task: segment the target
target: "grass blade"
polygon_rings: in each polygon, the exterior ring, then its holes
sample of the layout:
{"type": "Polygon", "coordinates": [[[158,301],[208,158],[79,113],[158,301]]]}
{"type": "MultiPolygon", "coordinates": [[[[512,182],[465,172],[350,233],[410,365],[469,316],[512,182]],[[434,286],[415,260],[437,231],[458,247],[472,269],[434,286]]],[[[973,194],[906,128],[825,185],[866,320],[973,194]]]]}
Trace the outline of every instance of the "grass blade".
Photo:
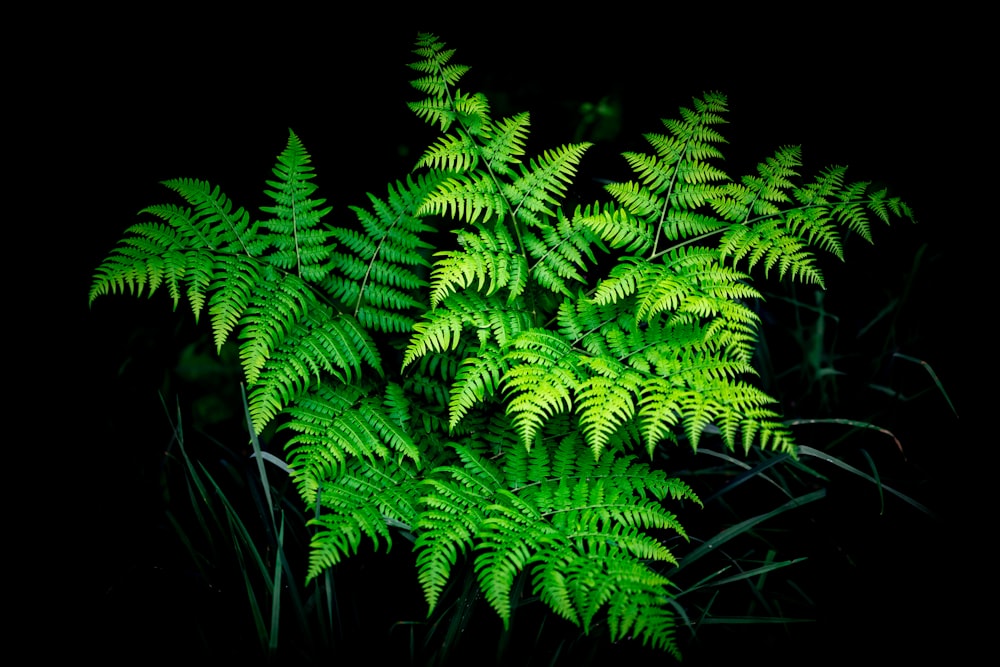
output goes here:
{"type": "Polygon", "coordinates": [[[271,596],[271,611],[269,644],[268,646],[269,654],[273,656],[277,652],[279,637],[279,624],[281,600],[282,561],[281,554],[283,550],[285,523],[285,518],[282,512],[277,545],[278,555],[275,559],[275,568],[273,578],[274,584],[271,596]]]}
{"type": "MultiPolygon", "coordinates": [[[[837,458],[808,446],[799,445],[799,453],[815,457],[849,472],[878,485],[879,481],[875,478],[865,473],[837,458]]],[[[912,498],[888,486],[880,485],[881,488],[904,501],[920,511],[929,515],[933,514],[929,509],[912,498]]]]}
{"type": "Polygon", "coordinates": [[[715,550],[730,540],[750,530],[760,523],[788,511],[802,506],[822,498],[826,495],[826,490],[823,489],[795,498],[768,512],[756,516],[729,527],[719,533],[696,548],[685,557],[681,561],[668,575],[674,574],[695,562],[707,554],[715,550]]]}
{"type": "Polygon", "coordinates": [[[862,449],[861,452],[868,463],[872,471],[872,478],[874,481],[878,490],[880,505],[880,516],[884,515],[885,507],[885,501],[883,489],[877,467],[873,459],[866,450],[862,449]]]}
{"type": "Polygon", "coordinates": [[[264,465],[264,460],[258,436],[254,428],[252,419],[249,412],[249,408],[244,385],[241,383],[240,387],[243,402],[246,421],[250,436],[254,454],[253,457],[255,459],[261,483],[266,499],[270,518],[272,525],[277,530],[274,504],[271,495],[270,486],[264,465]]]}
{"type": "MultiPolygon", "coordinates": [[[[679,598],[693,591],[710,586],[714,587],[745,580],[760,576],[772,571],[793,565],[803,561],[808,560],[804,557],[778,562],[771,562],[754,569],[748,570],[720,579],[712,579],[715,575],[705,579],[693,586],[684,590],[675,597],[679,598]]],[[[730,568],[725,568],[716,573],[717,574],[730,568]]]]}
{"type": "MultiPolygon", "coordinates": [[[[874,430],[890,437],[894,442],[899,452],[905,456],[902,444],[894,434],[886,429],[867,422],[840,418],[821,418],[817,419],[794,419],[783,422],[788,426],[801,425],[830,424],[836,424],[856,427],[857,428],[874,430]]],[[[802,448],[800,446],[800,454],[802,448]]]]}
{"type": "Polygon", "coordinates": [[[895,357],[918,364],[926,370],[941,393],[955,417],[958,418],[959,416],[956,409],[942,383],[930,365],[925,361],[895,352],[895,357]]]}

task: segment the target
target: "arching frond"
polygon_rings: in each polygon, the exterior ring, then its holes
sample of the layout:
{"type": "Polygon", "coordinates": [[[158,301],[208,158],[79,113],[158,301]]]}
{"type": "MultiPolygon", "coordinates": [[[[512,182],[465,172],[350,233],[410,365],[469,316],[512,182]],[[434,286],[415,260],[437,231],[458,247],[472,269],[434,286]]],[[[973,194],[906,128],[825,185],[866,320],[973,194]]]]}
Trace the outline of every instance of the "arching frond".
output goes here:
{"type": "Polygon", "coordinates": [[[423,320],[414,325],[412,337],[404,355],[403,365],[407,366],[417,359],[431,351],[445,352],[457,348],[463,331],[474,332],[481,345],[491,340],[501,349],[505,348],[514,337],[531,326],[531,315],[515,305],[510,306],[496,295],[483,297],[474,292],[452,293],[445,298],[440,307],[425,314],[423,320]]]}
{"type": "Polygon", "coordinates": [[[503,377],[506,373],[508,368],[497,347],[488,343],[480,349],[478,354],[463,359],[450,392],[449,409],[449,428],[454,429],[474,406],[495,395],[503,377]]]}
{"type": "Polygon", "coordinates": [[[525,332],[514,340],[504,359],[511,369],[504,375],[504,391],[507,402],[507,412],[525,447],[531,447],[537,432],[546,421],[555,415],[572,410],[572,396],[581,377],[576,365],[577,359],[570,347],[560,336],[546,330],[533,330],[525,332]]]}
{"type": "Polygon", "coordinates": [[[434,264],[431,277],[431,307],[436,308],[442,300],[457,289],[464,289],[474,285],[476,290],[490,297],[503,287],[507,292],[507,303],[513,303],[527,286],[528,270],[525,258],[517,251],[514,241],[503,226],[493,229],[484,226],[479,229],[477,234],[459,231],[457,236],[462,249],[455,251],[445,251],[437,253],[438,259],[434,264]]]}
{"type": "Polygon", "coordinates": [[[416,213],[427,195],[438,187],[441,176],[427,175],[390,185],[385,200],[369,194],[371,210],[352,206],[362,229],[347,227],[333,227],[330,232],[349,252],[329,252],[332,269],[323,284],[324,288],[348,309],[368,328],[386,333],[398,333],[411,331],[417,314],[427,307],[420,291],[427,286],[425,275],[429,263],[424,255],[431,246],[423,237],[434,231],[416,213]]]}
{"type": "Polygon", "coordinates": [[[364,538],[370,539],[377,550],[383,540],[388,551],[392,546],[392,528],[409,530],[417,524],[421,511],[419,500],[421,482],[406,463],[375,461],[353,457],[341,467],[336,478],[306,478],[307,482],[300,481],[300,488],[313,488],[314,492],[307,497],[308,504],[319,504],[325,511],[308,522],[314,528],[307,577],[308,582],[346,557],[356,554],[364,538]]]}
{"type": "Polygon", "coordinates": [[[389,384],[382,398],[356,385],[321,385],[301,396],[286,411],[290,418],[281,428],[295,432],[286,445],[290,465],[298,475],[320,480],[336,478],[351,459],[362,459],[372,462],[378,459],[394,461],[397,454],[411,460],[416,467],[420,465],[421,455],[413,440],[406,421],[400,419],[398,403],[401,399],[395,385],[389,384]]]}
{"type": "Polygon", "coordinates": [[[543,153],[540,157],[532,159],[527,166],[521,165],[520,174],[504,187],[504,194],[516,219],[530,228],[544,224],[540,215],[554,216],[553,207],[559,204],[566,191],[567,186],[573,182],[573,177],[584,154],[591,144],[587,143],[565,145],[543,153]]]}
{"type": "Polygon", "coordinates": [[[627,253],[644,253],[652,247],[653,239],[653,229],[644,217],[633,215],[624,208],[606,205],[602,206],[596,205],[575,209],[574,222],[588,227],[600,239],[608,243],[611,248],[622,249],[627,253]]]}

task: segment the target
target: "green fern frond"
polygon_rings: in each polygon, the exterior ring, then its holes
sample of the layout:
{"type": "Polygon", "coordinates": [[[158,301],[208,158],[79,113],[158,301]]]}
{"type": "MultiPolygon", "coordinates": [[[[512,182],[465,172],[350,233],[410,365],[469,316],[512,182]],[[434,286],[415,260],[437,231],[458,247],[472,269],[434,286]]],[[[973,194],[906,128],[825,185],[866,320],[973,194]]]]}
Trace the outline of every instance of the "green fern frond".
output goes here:
{"type": "Polygon", "coordinates": [[[655,648],[668,652],[677,660],[682,659],[675,640],[676,619],[673,613],[667,609],[668,597],[663,594],[663,588],[667,585],[648,578],[638,579],[643,575],[641,571],[635,574],[628,572],[616,575],[626,577],[630,574],[642,587],[638,593],[631,590],[627,593],[619,592],[613,595],[609,603],[608,622],[612,637],[619,639],[630,637],[638,637],[644,645],[651,645],[655,648]]]}
{"type": "Polygon", "coordinates": [[[381,374],[380,355],[369,335],[354,319],[344,315],[334,315],[331,310],[317,300],[316,295],[294,276],[287,275],[278,280],[257,282],[255,293],[242,318],[240,356],[248,381],[254,388],[251,394],[250,407],[256,428],[260,429],[297,395],[307,390],[311,376],[320,381],[322,372],[330,373],[342,381],[349,381],[362,373],[362,366],[367,365],[381,374]]]}
{"type": "Polygon", "coordinates": [[[622,301],[635,294],[650,271],[657,270],[642,258],[625,256],[612,269],[608,278],[600,282],[594,292],[592,298],[593,303],[599,306],[605,306],[622,301]]]}
{"type": "Polygon", "coordinates": [[[242,315],[240,338],[245,340],[240,346],[240,358],[249,384],[253,385],[271,354],[288,336],[312,309],[321,307],[315,296],[301,280],[290,274],[277,278],[257,280],[247,308],[242,315]]]}
{"type": "Polygon", "coordinates": [[[777,264],[779,278],[788,274],[791,278],[825,287],[822,275],[816,264],[815,256],[809,249],[808,243],[789,233],[789,227],[782,218],[777,216],[766,220],[757,222],[752,226],[734,226],[722,236],[720,243],[720,258],[724,260],[731,256],[735,263],[745,258],[750,269],[759,263],[763,262],[766,276],[777,264]]]}
{"type": "Polygon", "coordinates": [[[633,396],[641,380],[635,373],[627,372],[616,378],[597,375],[577,384],[575,405],[587,443],[596,458],[600,456],[614,430],[630,421],[635,416],[635,406],[633,396]]]}
{"type": "Polygon", "coordinates": [[[653,246],[653,230],[643,217],[632,215],[624,208],[608,205],[595,205],[582,208],[578,207],[574,213],[574,224],[588,227],[599,239],[608,243],[611,248],[623,250],[627,253],[644,253],[653,246]]]}
{"type": "Polygon", "coordinates": [[[188,245],[195,247],[205,247],[222,253],[233,254],[241,253],[250,256],[260,256],[264,242],[257,234],[257,224],[252,223],[248,212],[241,208],[233,209],[233,204],[221,191],[219,187],[214,187],[205,181],[181,178],[164,181],[163,185],[179,194],[194,207],[193,215],[174,218],[188,245]]]}
{"type": "Polygon", "coordinates": [[[502,490],[503,476],[499,470],[467,447],[455,445],[454,450],[463,466],[444,466],[433,471],[437,476],[425,480],[423,502],[428,509],[421,514],[416,541],[418,576],[431,612],[434,609],[460,553],[465,553],[480,536],[488,507],[496,494],[502,490]]]}
{"type": "Polygon", "coordinates": [[[552,150],[543,152],[540,157],[532,159],[527,166],[521,165],[520,174],[504,187],[504,195],[516,219],[529,227],[543,226],[543,218],[554,216],[553,206],[557,206],[565,195],[567,187],[572,183],[578,166],[588,148],[593,144],[587,143],[564,145],[552,150]]]}
{"type": "Polygon", "coordinates": [[[633,181],[624,183],[610,183],[605,186],[605,190],[615,198],[619,207],[631,216],[642,220],[651,227],[656,227],[664,202],[657,192],[653,191],[639,183],[633,181]]]}
{"type": "MultiPolygon", "coordinates": [[[[453,486],[448,495],[449,526],[464,520],[463,529],[471,523],[467,517],[474,515],[481,541],[474,545],[476,576],[488,601],[505,623],[509,623],[513,583],[522,572],[529,571],[534,593],[557,613],[588,631],[602,607],[618,619],[616,628],[634,628],[639,622],[621,602],[649,596],[642,605],[666,606],[668,580],[650,569],[643,560],[675,561],[671,552],[644,530],[652,528],[679,529],[678,519],[644,494],[653,493],[661,499],[672,493],[678,498],[698,499],[685,485],[672,486],[660,470],[655,472],[627,457],[613,462],[609,456],[599,463],[579,448],[577,439],[566,435],[554,451],[539,446],[532,453],[520,447],[510,451],[507,469],[521,472],[507,479],[508,489],[489,494],[460,494],[453,486]]],[[[651,624],[649,629],[636,632],[648,640],[672,646],[672,637],[661,624],[651,624]]],[[[450,531],[460,538],[465,533],[455,528],[450,531]]],[[[441,559],[451,558],[450,550],[441,559]]]]}
{"type": "Polygon", "coordinates": [[[712,207],[727,220],[739,221],[722,234],[719,246],[722,259],[731,258],[734,263],[745,260],[751,269],[760,262],[767,273],[776,268],[779,277],[787,276],[800,281],[825,286],[812,248],[822,249],[842,259],[843,255],[840,228],[846,228],[871,242],[870,219],[871,214],[888,223],[891,215],[912,219],[912,211],[898,198],[888,198],[884,190],[872,193],[867,182],[844,183],[846,168],[835,167],[824,170],[813,182],[804,186],[795,186],[791,179],[799,174],[794,169],[800,165],[798,146],[781,150],[772,158],[758,166],[759,177],[745,177],[741,186],[730,185],[725,196],[711,202],[712,207]]]}
{"type": "Polygon", "coordinates": [[[453,448],[461,465],[448,468],[450,475],[464,486],[471,489],[477,489],[480,494],[491,494],[497,489],[502,487],[504,483],[504,476],[501,469],[482,456],[473,448],[453,443],[453,448]]]}
{"type": "Polygon", "coordinates": [[[571,411],[573,404],[572,396],[582,375],[577,366],[577,357],[567,342],[560,336],[550,331],[538,329],[525,331],[513,340],[503,359],[510,369],[503,378],[505,397],[507,401],[507,415],[511,417],[514,428],[520,434],[522,445],[530,448],[539,429],[546,421],[563,412],[571,411]]]}
{"type": "Polygon", "coordinates": [[[337,478],[350,459],[363,459],[373,462],[377,459],[389,459],[398,455],[410,460],[417,469],[421,463],[421,455],[410,434],[406,421],[400,419],[398,404],[402,399],[394,385],[389,384],[382,399],[357,385],[332,386],[325,383],[298,397],[285,411],[291,419],[280,428],[295,432],[286,445],[290,465],[299,476],[320,480],[337,478]]]}
{"type": "Polygon", "coordinates": [[[457,115],[450,100],[450,90],[456,86],[464,74],[469,70],[468,66],[454,64],[450,62],[455,50],[445,48],[444,43],[430,33],[421,33],[417,39],[413,53],[422,59],[409,64],[410,68],[427,75],[411,81],[413,87],[428,96],[423,100],[409,103],[409,108],[420,118],[426,122],[439,125],[441,132],[446,132],[455,120],[457,115]]]}
{"type": "Polygon", "coordinates": [[[507,302],[512,303],[526,288],[528,271],[525,259],[517,250],[514,242],[503,225],[492,229],[484,226],[479,229],[477,234],[460,231],[456,232],[462,250],[439,252],[432,271],[431,280],[431,308],[437,308],[444,298],[458,289],[465,289],[475,283],[476,291],[484,291],[484,296],[491,296],[503,287],[508,290],[507,302]]]}
{"type": "Polygon", "coordinates": [[[417,167],[425,167],[453,172],[466,172],[477,166],[479,157],[475,140],[469,134],[462,133],[455,135],[449,135],[438,140],[438,142],[427,149],[417,164],[417,167]]]}
{"type": "Polygon", "coordinates": [[[504,215],[507,209],[507,205],[491,174],[479,172],[473,172],[468,175],[464,174],[451,177],[440,184],[437,191],[429,196],[417,214],[449,217],[474,226],[477,222],[485,224],[495,217],[504,215]]]}
{"type": "Polygon", "coordinates": [[[341,469],[335,481],[330,478],[318,483],[311,477],[315,490],[307,502],[320,504],[324,511],[308,522],[315,530],[311,540],[307,582],[311,580],[346,557],[356,554],[364,538],[370,539],[377,550],[384,539],[388,551],[392,546],[391,526],[409,531],[417,522],[420,510],[420,482],[406,465],[353,458],[341,469]]]}
{"type": "Polygon", "coordinates": [[[914,213],[907,203],[898,197],[888,197],[888,189],[884,189],[868,191],[868,209],[886,224],[890,224],[890,218],[894,217],[905,218],[915,223],[914,213]]]}
{"type": "Polygon", "coordinates": [[[261,263],[242,255],[224,255],[215,260],[218,273],[211,285],[212,295],[208,303],[209,314],[217,351],[221,349],[245,314],[257,289],[257,285],[264,281],[261,263]]]}
{"type": "Polygon", "coordinates": [[[582,223],[578,215],[571,219],[565,216],[561,209],[557,209],[554,223],[544,226],[537,235],[531,231],[525,232],[523,236],[526,249],[534,261],[531,270],[538,284],[555,293],[571,297],[573,293],[566,281],[571,280],[580,286],[585,284],[584,273],[588,266],[587,261],[592,266],[597,262],[593,249],[594,244],[606,251],[602,244],[587,225],[582,223]]]}
{"type": "Polygon", "coordinates": [[[726,197],[731,203],[722,204],[723,198],[711,202],[724,217],[735,222],[745,223],[751,216],[764,217],[778,214],[783,209],[778,205],[790,201],[789,191],[794,188],[793,178],[798,176],[797,167],[801,166],[801,149],[796,145],[777,150],[776,155],[757,165],[758,176],[744,176],[741,184],[730,184],[726,189],[726,197]]]}
{"type": "Polygon", "coordinates": [[[331,211],[332,207],[322,207],[326,200],[311,198],[318,186],[310,182],[314,177],[311,159],[298,137],[290,131],[287,146],[278,157],[277,165],[272,170],[278,181],[266,181],[271,190],[265,190],[265,194],[275,201],[275,206],[261,207],[263,212],[271,214],[275,217],[260,224],[271,232],[268,237],[272,250],[265,256],[268,262],[283,270],[290,270],[306,281],[318,283],[324,279],[328,270],[326,262],[329,250],[326,246],[330,233],[318,227],[323,217],[331,211]]]}
{"type": "Polygon", "coordinates": [[[362,229],[334,227],[329,231],[350,253],[333,252],[329,254],[333,269],[322,285],[325,290],[351,310],[364,327],[390,334],[408,331],[413,327],[415,315],[427,308],[419,292],[427,285],[424,273],[429,264],[424,255],[431,246],[421,237],[434,230],[415,214],[425,197],[439,185],[440,176],[426,175],[389,185],[386,200],[368,193],[372,211],[352,206],[362,229]]]}
{"type": "Polygon", "coordinates": [[[456,349],[462,336],[465,320],[462,313],[445,309],[438,309],[426,315],[424,320],[413,325],[413,335],[404,356],[403,363],[404,369],[418,359],[432,352],[447,353],[456,349]]]}
{"type": "Polygon", "coordinates": [[[655,228],[652,250],[655,257],[662,236],[671,241],[680,239],[683,232],[706,233],[719,227],[715,222],[700,215],[684,215],[709,204],[725,193],[725,186],[720,184],[729,181],[728,174],[706,161],[723,157],[717,146],[726,141],[713,126],[723,123],[727,107],[725,95],[709,93],[693,100],[693,109],[681,108],[681,119],[662,119],[667,134],[646,134],[647,141],[654,150],[653,154],[629,152],[623,155],[639,179],[632,182],[607,184],[606,189],[630,215],[642,220],[651,228],[655,228]]]}
{"type": "Polygon", "coordinates": [[[414,53],[424,59],[410,64],[411,68],[428,75],[411,81],[411,85],[429,96],[423,100],[409,103],[411,110],[419,117],[429,123],[439,125],[442,132],[447,132],[453,123],[458,123],[462,129],[473,135],[478,135],[484,126],[489,125],[489,101],[482,93],[464,94],[455,87],[469,67],[449,63],[454,50],[444,49],[444,44],[431,35],[420,35],[414,53]]]}
{"type": "Polygon", "coordinates": [[[487,515],[480,524],[474,569],[481,589],[487,601],[500,617],[505,628],[509,627],[511,612],[511,592],[516,576],[524,570],[532,559],[534,545],[551,531],[535,507],[515,495],[501,489],[496,495],[496,502],[487,506],[487,515]]]}
{"type": "Polygon", "coordinates": [[[488,115],[488,105],[479,109],[477,122],[473,128],[463,124],[463,130],[443,137],[427,149],[415,166],[459,173],[469,172],[482,163],[489,171],[506,175],[510,174],[510,165],[519,163],[527,136],[529,124],[529,113],[523,113],[492,123],[488,115]]]}
{"type": "Polygon", "coordinates": [[[531,314],[520,309],[517,304],[510,306],[496,295],[483,297],[473,292],[449,294],[438,308],[425,313],[423,320],[414,325],[413,334],[404,355],[403,366],[408,366],[416,360],[431,351],[444,352],[456,349],[465,330],[474,331],[481,346],[491,340],[501,349],[505,348],[519,333],[531,327],[531,314]]]}
{"type": "Polygon", "coordinates": [[[501,356],[498,348],[490,342],[480,349],[478,354],[463,359],[449,393],[449,429],[454,430],[465,415],[476,405],[494,396],[507,370],[507,365],[501,356]]]}
{"type": "Polygon", "coordinates": [[[513,175],[510,165],[521,164],[521,157],[525,152],[525,144],[530,123],[530,115],[526,112],[522,112],[511,117],[502,119],[494,124],[487,125],[483,132],[481,154],[487,168],[495,173],[509,177],[513,175]]]}
{"type": "Polygon", "coordinates": [[[416,563],[419,582],[428,606],[428,613],[433,612],[460,556],[471,550],[482,520],[481,503],[483,499],[459,488],[448,488],[445,482],[430,478],[427,483],[434,492],[423,498],[426,508],[421,513],[417,526],[418,532],[414,546],[417,552],[416,563]]]}
{"type": "MultiPolygon", "coordinates": [[[[212,257],[188,250],[176,230],[163,225],[152,223],[140,223],[126,229],[127,236],[113,252],[97,269],[88,297],[91,304],[100,296],[115,293],[128,293],[134,296],[142,296],[144,292],[151,296],[161,285],[166,284],[175,310],[181,297],[181,284],[184,280],[191,260],[196,260],[199,265],[208,265],[208,274],[211,275],[212,257]]],[[[203,270],[199,272],[201,279],[191,286],[192,308],[197,318],[205,302],[206,294],[203,270]]]]}
{"type": "Polygon", "coordinates": [[[468,94],[456,89],[453,96],[453,102],[456,118],[465,132],[478,137],[484,134],[491,124],[489,99],[483,94],[479,92],[468,94]]]}
{"type": "Polygon", "coordinates": [[[232,202],[218,189],[205,182],[188,179],[175,179],[162,183],[179,194],[196,208],[192,209],[169,204],[147,207],[139,213],[158,217],[168,224],[139,223],[128,228],[125,238],[96,271],[89,295],[90,304],[100,295],[127,292],[135,296],[152,295],[161,285],[165,284],[176,309],[181,295],[181,285],[185,283],[195,318],[199,316],[206,302],[214,280],[217,258],[228,255],[257,256],[262,252],[265,242],[255,237],[256,227],[242,208],[233,210],[232,202]]]}

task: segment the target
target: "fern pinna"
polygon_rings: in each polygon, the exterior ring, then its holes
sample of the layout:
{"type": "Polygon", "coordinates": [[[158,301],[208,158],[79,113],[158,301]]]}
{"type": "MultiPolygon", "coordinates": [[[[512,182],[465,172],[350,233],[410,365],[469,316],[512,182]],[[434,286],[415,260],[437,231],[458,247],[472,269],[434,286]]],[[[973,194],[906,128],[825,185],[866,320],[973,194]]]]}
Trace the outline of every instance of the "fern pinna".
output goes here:
{"type": "Polygon", "coordinates": [[[356,552],[364,539],[389,546],[396,535],[413,541],[419,582],[432,612],[460,568],[469,573],[506,626],[525,582],[552,611],[586,630],[603,621],[614,639],[632,637],[677,654],[670,583],[656,564],[676,562],[663,537],[686,533],[668,507],[700,504],[690,486],[639,460],[668,440],[696,448],[710,428],[730,448],[766,447],[795,454],[794,439],[767,395],[752,383],[758,317],[748,304],[759,297],[754,274],[824,284],[815,251],[839,254],[844,229],[870,239],[870,220],[912,216],[904,203],[864,184],[846,182],[844,168],[832,168],[801,184],[799,148],[783,147],[744,178],[732,179],[719,166],[727,102],[723,94],[707,93],[646,137],[650,151],[624,154],[635,180],[607,185],[610,201],[568,205],[565,197],[589,144],[568,144],[528,157],[529,114],[494,119],[487,97],[457,87],[469,68],[452,62],[453,52],[432,34],[417,39],[414,114],[441,130],[407,177],[353,210],[355,221],[329,223],[331,208],[317,198],[309,156],[294,132],[278,158],[262,221],[235,207],[219,189],[201,181],[178,179],[164,183],[186,203],[150,207],[96,272],[89,299],[113,292],[151,294],[163,287],[176,305],[185,295],[197,317],[207,310],[217,346],[235,337],[248,386],[251,426],[258,432],[281,415],[288,462],[305,503],[317,509],[309,578],[356,552]],[[432,253],[431,233],[452,229],[455,244],[432,253]],[[384,363],[402,354],[401,369],[384,363]]]}

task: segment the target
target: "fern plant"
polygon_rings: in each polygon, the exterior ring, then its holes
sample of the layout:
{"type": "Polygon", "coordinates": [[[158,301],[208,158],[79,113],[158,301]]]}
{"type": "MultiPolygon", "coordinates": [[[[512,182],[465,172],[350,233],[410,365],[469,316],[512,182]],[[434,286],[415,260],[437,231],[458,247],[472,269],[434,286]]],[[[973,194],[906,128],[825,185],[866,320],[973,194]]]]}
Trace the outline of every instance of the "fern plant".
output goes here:
{"type": "Polygon", "coordinates": [[[679,559],[668,539],[687,536],[678,514],[701,504],[690,485],[651,464],[657,447],[696,447],[711,432],[730,450],[769,449],[796,456],[795,440],[770,397],[753,382],[759,319],[753,308],[761,280],[778,278],[824,286],[818,252],[840,256],[845,232],[871,240],[871,221],[913,217],[907,204],[864,182],[850,182],[841,166],[804,178],[799,147],[783,147],[759,164],[755,173],[734,179],[720,167],[728,99],[721,93],[705,93],[645,137],[649,150],[624,154],[634,180],[607,184],[608,200],[582,204],[566,198],[590,144],[574,143],[529,154],[529,114],[495,118],[487,97],[458,87],[468,70],[435,35],[420,34],[415,43],[413,112],[440,132],[407,176],[341,219],[318,197],[308,152],[292,131],[264,192],[272,202],[258,220],[209,183],[181,178],[164,183],[184,202],[150,207],[96,271],[89,299],[116,292],[147,296],[164,289],[176,307],[185,297],[197,318],[206,314],[217,346],[235,339],[247,387],[250,428],[255,434],[274,424],[286,434],[287,463],[306,507],[317,509],[307,578],[314,579],[368,543],[389,549],[400,537],[413,542],[419,584],[431,612],[440,605],[447,586],[468,565],[480,592],[506,626],[524,588],[585,633],[602,623],[613,640],[631,637],[677,656],[675,590],[664,572],[679,559]]]}

